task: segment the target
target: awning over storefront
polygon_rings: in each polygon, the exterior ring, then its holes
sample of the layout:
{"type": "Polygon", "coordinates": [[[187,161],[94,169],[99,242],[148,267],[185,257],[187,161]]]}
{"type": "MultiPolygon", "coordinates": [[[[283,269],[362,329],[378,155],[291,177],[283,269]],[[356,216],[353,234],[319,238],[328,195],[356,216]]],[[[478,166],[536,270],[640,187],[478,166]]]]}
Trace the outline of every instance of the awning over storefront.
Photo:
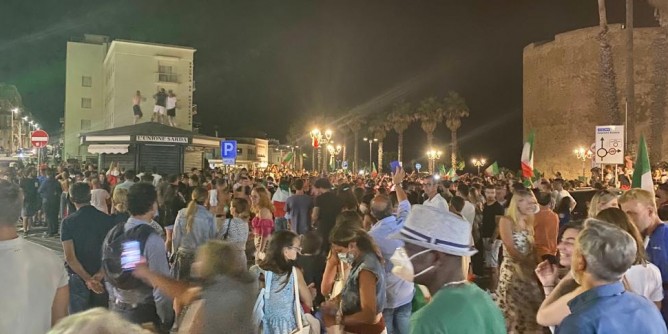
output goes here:
{"type": "Polygon", "coordinates": [[[88,153],[93,154],[124,154],[128,153],[128,149],[129,145],[127,144],[124,145],[120,144],[93,144],[88,146],[88,153]]]}

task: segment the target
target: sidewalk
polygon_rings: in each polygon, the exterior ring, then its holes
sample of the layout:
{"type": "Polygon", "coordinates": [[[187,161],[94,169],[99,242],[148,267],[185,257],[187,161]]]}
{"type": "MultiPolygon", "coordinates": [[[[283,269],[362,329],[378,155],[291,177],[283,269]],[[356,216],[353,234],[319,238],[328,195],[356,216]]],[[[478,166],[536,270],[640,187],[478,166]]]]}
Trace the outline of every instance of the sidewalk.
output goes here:
{"type": "Polygon", "coordinates": [[[61,242],[59,236],[53,237],[43,237],[47,231],[47,227],[32,227],[30,233],[26,238],[21,231],[21,225],[17,225],[17,230],[19,230],[19,236],[26,240],[45,247],[51,250],[59,256],[59,257],[64,258],[64,255],[61,242]]]}

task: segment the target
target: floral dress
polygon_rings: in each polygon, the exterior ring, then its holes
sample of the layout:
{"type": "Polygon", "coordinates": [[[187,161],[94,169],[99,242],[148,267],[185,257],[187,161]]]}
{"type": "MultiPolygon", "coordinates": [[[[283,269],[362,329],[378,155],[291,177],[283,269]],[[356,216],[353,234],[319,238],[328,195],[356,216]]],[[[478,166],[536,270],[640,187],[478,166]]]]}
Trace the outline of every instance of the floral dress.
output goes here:
{"type": "Polygon", "coordinates": [[[265,271],[265,279],[270,278],[270,292],[265,300],[264,311],[264,316],[262,322],[263,334],[286,334],[290,333],[297,328],[295,313],[295,302],[294,281],[295,277],[290,273],[282,275],[265,271]]]}
{"type": "MultiPolygon", "coordinates": [[[[496,293],[497,297],[497,303],[503,314],[508,328],[508,333],[544,333],[545,328],[536,323],[536,315],[544,297],[534,273],[534,268],[518,262],[510,256],[504,245],[504,252],[505,256],[500,268],[499,282],[496,293]]],[[[524,255],[530,255],[532,251],[532,240],[527,230],[513,231],[513,241],[516,249],[524,255]]]]}

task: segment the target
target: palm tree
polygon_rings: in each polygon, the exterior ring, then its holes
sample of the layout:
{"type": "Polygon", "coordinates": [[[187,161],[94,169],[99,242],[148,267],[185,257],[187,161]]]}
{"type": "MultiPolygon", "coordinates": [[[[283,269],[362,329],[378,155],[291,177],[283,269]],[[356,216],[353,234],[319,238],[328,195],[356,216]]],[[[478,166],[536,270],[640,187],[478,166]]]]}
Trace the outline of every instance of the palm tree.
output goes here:
{"type": "Polygon", "coordinates": [[[598,38],[601,50],[600,74],[601,78],[601,82],[603,87],[602,98],[608,117],[607,121],[613,124],[619,124],[621,120],[620,112],[617,94],[616,77],[616,73],[614,68],[613,53],[608,33],[607,14],[605,0],[598,0],[599,18],[599,24],[601,29],[598,35],[598,38]]]}
{"type": "Polygon", "coordinates": [[[371,133],[373,138],[378,139],[378,165],[377,167],[378,173],[382,173],[383,161],[383,142],[386,137],[389,126],[387,119],[384,114],[379,114],[371,121],[369,125],[369,129],[371,133]]]}
{"type": "Polygon", "coordinates": [[[359,133],[362,128],[365,123],[366,125],[366,120],[363,115],[357,114],[350,114],[349,120],[347,124],[348,129],[353,133],[354,141],[354,157],[352,167],[352,171],[357,171],[359,166],[358,167],[359,156],[358,158],[359,140],[359,133]]]}
{"type": "Polygon", "coordinates": [[[469,116],[469,109],[464,98],[460,96],[457,92],[450,91],[444,99],[444,106],[445,116],[444,116],[447,128],[451,131],[451,159],[452,167],[456,168],[457,163],[458,145],[457,131],[461,125],[461,119],[469,116]]]}
{"type": "MultiPolygon", "coordinates": [[[[625,131],[628,133],[635,134],[635,99],[634,70],[634,56],[633,45],[634,25],[633,4],[633,0],[626,0],[626,24],[625,28],[626,32],[626,37],[625,41],[626,47],[626,68],[625,72],[626,90],[626,104],[627,122],[625,131]]],[[[625,142],[626,147],[624,152],[629,152],[628,148],[631,144],[625,142]]],[[[630,137],[633,138],[634,134],[630,137]]]]}
{"type": "Polygon", "coordinates": [[[430,150],[433,144],[433,134],[438,124],[442,121],[444,116],[443,105],[438,101],[436,97],[430,97],[421,101],[416,113],[415,118],[420,120],[422,130],[427,134],[427,145],[430,150]]]}
{"type": "Polygon", "coordinates": [[[398,135],[398,161],[402,161],[403,155],[403,147],[404,131],[408,128],[415,118],[413,114],[411,114],[412,110],[410,102],[402,101],[393,105],[392,111],[388,117],[388,121],[392,128],[398,135]]]}

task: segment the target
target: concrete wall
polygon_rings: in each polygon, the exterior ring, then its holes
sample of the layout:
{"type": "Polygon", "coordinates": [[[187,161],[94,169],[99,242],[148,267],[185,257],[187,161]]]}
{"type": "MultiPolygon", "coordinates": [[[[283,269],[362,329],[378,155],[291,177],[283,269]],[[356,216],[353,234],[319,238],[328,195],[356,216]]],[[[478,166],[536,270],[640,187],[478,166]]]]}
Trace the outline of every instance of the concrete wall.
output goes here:
{"type": "MultiPolygon", "coordinates": [[[[603,108],[600,75],[599,77],[600,49],[597,38],[599,27],[592,27],[556,35],[554,41],[531,44],[524,48],[523,99],[523,123],[525,139],[532,128],[536,130],[535,147],[535,167],[550,176],[559,170],[567,178],[574,178],[582,173],[582,164],[574,157],[573,150],[579,146],[589,147],[594,141],[596,125],[610,125],[603,108]]],[[[667,93],[657,94],[657,83],[666,82],[667,72],[659,70],[668,57],[657,54],[658,45],[666,46],[666,37],[660,28],[643,28],[634,30],[634,69],[636,114],[628,116],[636,121],[635,132],[628,135],[634,151],[638,136],[645,135],[655,163],[668,158],[668,137],[651,131],[649,114],[652,108],[660,108],[658,113],[668,117],[668,102],[665,98],[667,93]]],[[[623,121],[625,106],[625,32],[620,25],[611,25],[609,35],[612,45],[616,76],[617,94],[623,121]]]]}
{"type": "Polygon", "coordinates": [[[106,93],[108,116],[106,127],[110,128],[129,125],[133,123],[132,98],[138,89],[146,99],[141,105],[144,116],[140,122],[150,121],[153,112],[154,102],[153,96],[159,88],[165,88],[166,91],[173,90],[177,97],[177,106],[176,119],[177,127],[187,130],[192,131],[193,60],[195,49],[120,41],[113,41],[105,61],[105,72],[109,79],[108,87],[106,93]],[[160,65],[171,66],[176,74],[176,82],[168,82],[160,81],[159,70],[160,65]]]}
{"type": "Polygon", "coordinates": [[[64,129],[64,159],[79,158],[85,154],[85,150],[79,146],[79,133],[102,129],[104,121],[104,113],[102,93],[104,85],[104,79],[102,65],[106,52],[106,44],[98,44],[82,42],[68,42],[67,47],[66,70],[65,106],[64,129]],[[82,108],[82,98],[91,98],[91,109],[82,108]],[[91,87],[84,87],[81,80],[85,76],[91,77],[91,87]],[[90,130],[82,129],[82,120],[90,121],[90,130]]]}

